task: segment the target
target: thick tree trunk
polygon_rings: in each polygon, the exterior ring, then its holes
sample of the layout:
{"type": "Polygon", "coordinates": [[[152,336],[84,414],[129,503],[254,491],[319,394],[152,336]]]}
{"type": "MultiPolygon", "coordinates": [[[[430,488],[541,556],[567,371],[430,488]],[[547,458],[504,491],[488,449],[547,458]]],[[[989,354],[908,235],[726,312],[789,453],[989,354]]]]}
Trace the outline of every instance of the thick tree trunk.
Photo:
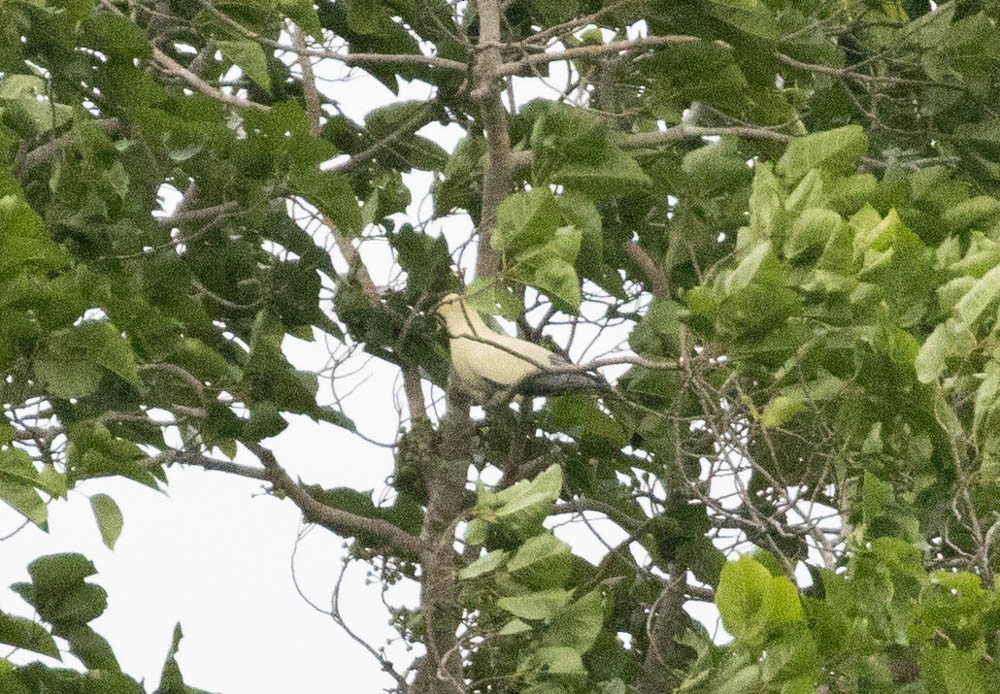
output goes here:
{"type": "Polygon", "coordinates": [[[670,584],[666,585],[652,608],[652,613],[648,622],[649,630],[649,646],[643,661],[642,672],[636,684],[636,691],[640,694],[667,694],[681,683],[677,673],[685,671],[690,655],[690,650],[678,642],[690,624],[690,618],[683,609],[685,599],[683,573],[678,581],[672,574],[670,584]]]}
{"type": "MultiPolygon", "coordinates": [[[[453,385],[448,391],[448,410],[441,427],[440,447],[426,475],[428,502],[421,538],[425,545],[420,559],[423,574],[421,602],[427,633],[427,654],[419,669],[415,688],[417,694],[464,694],[465,688],[462,654],[456,634],[462,617],[456,580],[455,526],[463,510],[467,472],[473,455],[469,397],[453,385]]],[[[498,0],[482,0],[478,5],[480,24],[480,48],[473,74],[472,96],[479,101],[489,156],[483,179],[483,210],[478,229],[477,277],[488,278],[501,271],[499,258],[490,245],[490,237],[496,222],[497,207],[511,190],[511,155],[507,113],[500,98],[505,82],[497,75],[500,64],[501,8],[498,0]]]]}
{"type": "Polygon", "coordinates": [[[427,654],[421,663],[415,684],[415,694],[463,694],[465,690],[463,663],[456,635],[462,616],[462,609],[458,601],[456,579],[455,525],[462,511],[468,467],[472,456],[471,444],[472,440],[468,397],[453,386],[448,393],[448,412],[442,423],[440,446],[425,474],[428,500],[421,540],[424,547],[420,557],[422,573],[421,609],[426,629],[427,654]]]}
{"type": "Polygon", "coordinates": [[[482,0],[479,4],[480,31],[479,42],[481,49],[474,68],[475,85],[471,95],[478,100],[487,143],[488,163],[484,173],[482,214],[478,230],[478,252],[476,273],[479,278],[486,278],[496,275],[500,270],[500,259],[490,244],[491,233],[496,222],[497,207],[510,192],[512,175],[511,147],[508,129],[508,115],[501,98],[506,83],[498,74],[502,59],[499,48],[501,40],[501,9],[498,0],[482,0]]]}

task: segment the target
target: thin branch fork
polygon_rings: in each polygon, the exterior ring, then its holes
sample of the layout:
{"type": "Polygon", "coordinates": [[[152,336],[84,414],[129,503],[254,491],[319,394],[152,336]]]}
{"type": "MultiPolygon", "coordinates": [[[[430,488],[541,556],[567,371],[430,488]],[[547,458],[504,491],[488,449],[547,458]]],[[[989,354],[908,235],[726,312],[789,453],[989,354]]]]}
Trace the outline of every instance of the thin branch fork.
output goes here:
{"type": "MultiPolygon", "coordinates": [[[[302,82],[307,108],[310,136],[319,137],[322,129],[320,103],[320,95],[311,61],[305,49],[305,38],[300,27],[292,26],[293,42],[304,51],[298,54],[298,63],[302,73],[302,82]]],[[[378,292],[371,275],[351,241],[326,215],[322,215],[323,222],[331,231],[338,249],[349,267],[349,272],[355,273],[364,293],[373,306],[379,302],[378,292]]]]}
{"type": "Polygon", "coordinates": [[[151,46],[154,61],[168,73],[181,78],[192,88],[208,97],[227,105],[242,109],[266,111],[270,110],[268,106],[241,98],[224,92],[215,87],[183,66],[157,47],[151,46]]]}
{"type": "Polygon", "coordinates": [[[528,56],[516,61],[505,63],[497,67],[497,76],[507,76],[516,74],[526,67],[543,64],[581,58],[592,58],[662,46],[705,41],[702,37],[681,35],[650,36],[601,44],[568,48],[557,52],[536,54],[528,56]]]}
{"type": "MultiPolygon", "coordinates": [[[[153,60],[159,67],[168,73],[183,80],[193,89],[221,103],[238,108],[267,111],[270,107],[223,92],[176,61],[155,45],[150,44],[153,60]]],[[[100,0],[100,4],[111,13],[121,16],[126,15],[109,0],[100,0]]]]}
{"type": "Polygon", "coordinates": [[[276,490],[285,494],[303,513],[316,520],[320,524],[340,534],[372,536],[401,554],[418,555],[423,548],[423,543],[397,526],[384,520],[369,518],[327,506],[316,500],[300,485],[291,478],[278,462],[272,451],[258,444],[245,444],[248,448],[262,463],[269,479],[276,490]]]}
{"type": "Polygon", "coordinates": [[[926,86],[933,86],[960,91],[964,91],[968,88],[961,84],[934,80],[926,80],[905,78],[888,75],[872,75],[861,73],[851,68],[841,68],[819,64],[804,63],[777,51],[773,56],[780,62],[794,68],[810,72],[832,75],[861,82],[870,82],[875,83],[926,86]]]}

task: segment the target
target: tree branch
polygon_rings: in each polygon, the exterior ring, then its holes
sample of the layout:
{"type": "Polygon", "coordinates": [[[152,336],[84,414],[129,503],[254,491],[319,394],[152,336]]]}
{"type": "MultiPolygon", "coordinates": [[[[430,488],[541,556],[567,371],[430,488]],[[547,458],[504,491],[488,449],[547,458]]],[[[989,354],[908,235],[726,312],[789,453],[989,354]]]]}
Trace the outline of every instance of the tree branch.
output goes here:
{"type": "Polygon", "coordinates": [[[647,277],[650,283],[652,294],[658,299],[669,299],[670,293],[669,280],[663,271],[638,243],[628,242],[625,249],[647,277]]]}
{"type": "Polygon", "coordinates": [[[161,226],[169,229],[181,224],[214,219],[220,216],[228,214],[239,209],[240,205],[237,201],[230,201],[220,204],[202,208],[187,210],[179,210],[168,216],[157,219],[157,223],[161,226]]]}
{"type": "Polygon", "coordinates": [[[491,234],[496,222],[497,208],[510,192],[512,181],[512,169],[511,146],[508,128],[508,115],[501,98],[504,86],[502,79],[499,44],[501,36],[499,3],[495,0],[488,0],[479,4],[480,22],[480,46],[485,48],[480,52],[474,68],[475,85],[471,95],[479,101],[489,159],[484,172],[482,213],[478,230],[478,250],[476,276],[482,278],[494,276],[500,269],[499,257],[490,245],[491,234]]]}
{"type": "Polygon", "coordinates": [[[327,506],[316,500],[288,475],[278,462],[270,450],[258,444],[246,443],[247,448],[263,463],[268,479],[276,490],[285,494],[303,513],[320,524],[342,535],[370,535],[397,552],[406,555],[419,555],[424,545],[420,540],[397,526],[384,520],[369,518],[327,506]]]}
{"type": "Polygon", "coordinates": [[[192,451],[170,451],[149,459],[147,464],[163,464],[167,465],[178,464],[220,472],[257,480],[267,481],[271,479],[264,469],[214,458],[192,451]]]}
{"type": "Polygon", "coordinates": [[[346,171],[377,156],[379,152],[386,149],[404,137],[411,136],[422,127],[433,120],[429,109],[422,109],[417,112],[384,138],[376,141],[368,148],[349,157],[347,161],[334,167],[333,170],[346,171]]]}
{"type": "Polygon", "coordinates": [[[905,78],[888,75],[875,75],[862,73],[850,68],[843,68],[817,64],[804,63],[780,52],[775,52],[774,57],[780,62],[794,68],[816,73],[832,75],[861,82],[923,86],[932,86],[961,91],[966,91],[967,87],[961,84],[934,80],[922,80],[905,78]]]}
{"type": "Polygon", "coordinates": [[[275,43],[275,48],[302,56],[322,58],[338,61],[350,67],[357,67],[367,64],[423,65],[446,70],[466,72],[469,66],[463,62],[440,57],[417,54],[341,53],[326,49],[289,47],[275,43]]]}
{"type": "Polygon", "coordinates": [[[626,137],[622,145],[628,148],[653,147],[666,143],[679,141],[684,139],[730,135],[748,139],[761,139],[770,140],[786,143],[792,140],[793,136],[765,127],[745,126],[713,127],[697,126],[681,123],[664,130],[635,133],[626,137]]]}
{"type": "MultiPolygon", "coordinates": [[[[643,132],[630,134],[619,142],[620,146],[627,149],[653,148],[687,139],[724,136],[729,135],[747,139],[759,139],[788,143],[795,137],[771,128],[754,126],[721,126],[717,127],[697,126],[681,123],[664,130],[643,132]]],[[[532,151],[522,150],[512,154],[511,160],[512,168],[518,170],[526,169],[532,165],[532,151]]]]}
{"type": "MultiPolygon", "coordinates": [[[[22,177],[38,166],[56,157],[60,152],[77,138],[78,132],[70,131],[46,143],[24,153],[19,153],[15,163],[15,172],[17,176],[22,177]]],[[[118,129],[122,123],[116,118],[90,120],[88,124],[100,130],[110,132],[118,129]]]]}
{"type": "MultiPolygon", "coordinates": [[[[323,222],[330,229],[336,244],[347,264],[350,272],[355,272],[364,293],[371,303],[378,303],[378,292],[369,272],[352,242],[329,218],[323,215],[323,222]]],[[[308,52],[304,51],[298,54],[298,62],[303,75],[302,81],[309,122],[310,134],[315,137],[320,137],[322,127],[319,91],[316,84],[315,75],[308,52]]],[[[305,46],[301,28],[293,26],[293,40],[298,44],[305,46]]]]}
{"type": "Polygon", "coordinates": [[[565,22],[551,26],[528,37],[524,43],[536,44],[556,35],[569,33],[593,23],[604,15],[622,8],[634,0],[619,0],[610,3],[589,15],[579,16],[565,22]]]}
{"type": "Polygon", "coordinates": [[[261,110],[269,110],[268,106],[254,102],[223,92],[186,68],[155,46],[151,46],[153,58],[158,65],[167,72],[182,79],[191,87],[197,91],[215,100],[227,105],[242,109],[261,110]]]}
{"type": "Polygon", "coordinates": [[[531,55],[516,61],[505,63],[497,67],[496,75],[507,76],[519,73],[526,67],[555,62],[565,61],[581,58],[593,58],[625,52],[635,51],[655,47],[705,41],[700,37],[695,36],[675,35],[677,36],[651,36],[612,42],[604,44],[592,45],[569,48],[556,52],[531,55]]]}

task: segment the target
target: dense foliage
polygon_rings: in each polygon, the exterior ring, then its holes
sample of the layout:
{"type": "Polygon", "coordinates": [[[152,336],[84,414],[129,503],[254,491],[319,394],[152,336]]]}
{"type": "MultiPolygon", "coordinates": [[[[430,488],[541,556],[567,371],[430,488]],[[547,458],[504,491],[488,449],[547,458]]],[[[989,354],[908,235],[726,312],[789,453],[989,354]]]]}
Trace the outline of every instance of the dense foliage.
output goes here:
{"type": "MultiPolygon", "coordinates": [[[[723,0],[478,0],[338,0],[223,3],[212,0],[11,0],[0,6],[0,384],[6,420],[0,427],[0,500],[45,531],[49,502],[106,475],[162,486],[167,465],[190,465],[263,480],[310,520],[352,541],[351,560],[367,561],[384,582],[417,581],[422,603],[392,614],[402,638],[422,646],[414,663],[380,663],[399,692],[999,692],[1000,606],[995,583],[1000,506],[1000,321],[1000,7],[994,2],[723,0]],[[390,494],[323,488],[296,481],[268,445],[294,412],[352,432],[355,414],[330,403],[316,375],[295,369],[281,350],[286,336],[329,341],[397,368],[405,403],[390,494]],[[614,394],[475,408],[448,376],[446,341],[428,311],[442,294],[461,288],[483,313],[503,315],[531,340],[550,336],[592,365],[619,368],[614,394]],[[354,98],[347,70],[365,71],[395,94],[403,83],[428,84],[429,100],[396,102],[352,121],[342,107],[354,98]],[[591,565],[554,524],[586,525],[606,543],[603,561],[591,565]],[[416,170],[433,172],[433,210],[425,220],[406,216],[416,170]],[[695,602],[714,602],[731,640],[716,639],[683,609],[695,602]],[[390,285],[377,286],[366,247],[387,243],[394,263],[390,285]],[[435,122],[463,132],[452,153],[420,133],[435,122]],[[521,90],[558,77],[550,98],[520,102],[521,90]],[[594,338],[628,343],[598,356],[584,342],[594,338]],[[606,539],[591,524],[598,517],[618,529],[606,539]]],[[[29,566],[31,582],[12,586],[35,615],[0,614],[0,643],[48,656],[73,653],[86,671],[0,661],[0,691],[143,692],[89,624],[107,601],[83,555],[43,556],[29,566]]],[[[90,498],[102,537],[112,547],[124,521],[113,497],[96,493],[90,498]]],[[[192,692],[177,668],[178,628],[159,692],[192,692]]]]}

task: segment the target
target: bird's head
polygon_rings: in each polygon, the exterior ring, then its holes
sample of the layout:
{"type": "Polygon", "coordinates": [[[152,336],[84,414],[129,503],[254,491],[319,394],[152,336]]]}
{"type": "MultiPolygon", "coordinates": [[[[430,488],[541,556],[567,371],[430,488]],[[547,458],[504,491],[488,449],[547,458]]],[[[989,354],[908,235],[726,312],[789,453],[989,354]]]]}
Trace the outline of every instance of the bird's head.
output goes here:
{"type": "Polygon", "coordinates": [[[450,335],[461,335],[469,332],[471,327],[475,327],[479,319],[475,311],[465,301],[463,297],[455,293],[449,293],[440,300],[434,307],[434,313],[441,319],[450,335]]]}

